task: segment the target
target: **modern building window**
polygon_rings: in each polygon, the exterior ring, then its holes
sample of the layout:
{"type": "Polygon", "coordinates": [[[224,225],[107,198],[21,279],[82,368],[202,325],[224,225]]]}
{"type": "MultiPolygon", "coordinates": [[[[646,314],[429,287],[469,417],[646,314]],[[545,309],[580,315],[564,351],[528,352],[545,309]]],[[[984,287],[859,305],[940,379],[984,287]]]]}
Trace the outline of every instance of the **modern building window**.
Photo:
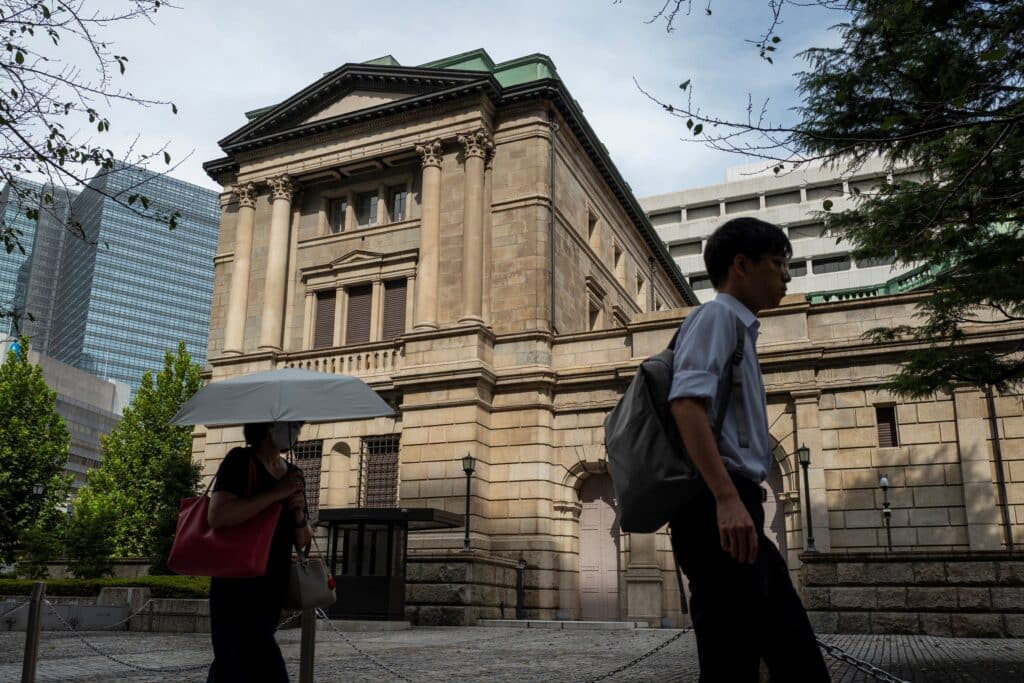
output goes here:
{"type": "Polygon", "coordinates": [[[689,221],[703,218],[716,217],[720,216],[720,205],[716,203],[699,206],[688,207],[686,211],[686,219],[689,221]]]}
{"type": "Polygon", "coordinates": [[[697,255],[701,253],[701,240],[695,240],[693,241],[679,243],[670,245],[669,248],[670,255],[674,258],[678,258],[686,256],[697,255]]]}
{"type": "Polygon", "coordinates": [[[825,229],[824,224],[818,223],[809,225],[793,226],[788,228],[788,235],[791,240],[796,240],[808,238],[819,238],[824,236],[825,229]]]}
{"type": "Polygon", "coordinates": [[[359,485],[359,503],[361,507],[378,508],[388,508],[397,507],[398,500],[399,435],[369,436],[362,439],[359,485]]]}
{"type": "Polygon", "coordinates": [[[791,277],[796,277],[805,276],[807,273],[807,261],[802,260],[800,261],[791,261],[788,266],[788,271],[791,277]]]}
{"type": "Polygon", "coordinates": [[[884,266],[891,266],[894,262],[894,258],[890,256],[882,256],[880,257],[865,257],[856,259],[856,264],[858,268],[864,268],[884,266]]]}
{"type": "Polygon", "coordinates": [[[653,214],[650,215],[650,220],[653,227],[658,228],[669,225],[675,225],[680,222],[681,212],[678,209],[668,212],[653,214]]]}
{"type": "Polygon", "coordinates": [[[807,188],[807,199],[811,201],[819,199],[823,199],[842,196],[843,192],[843,188],[842,184],[838,184],[834,185],[831,185],[807,188]]]}
{"type": "Polygon", "coordinates": [[[389,193],[389,203],[391,214],[391,221],[396,222],[405,220],[407,216],[407,210],[408,192],[405,186],[391,187],[389,193]]]}
{"type": "Polygon", "coordinates": [[[377,213],[378,201],[378,194],[375,192],[359,194],[356,203],[356,212],[357,224],[362,227],[372,226],[377,224],[378,217],[377,213]]]}
{"type": "Polygon", "coordinates": [[[323,449],[323,440],[308,440],[298,442],[293,451],[296,466],[301,470],[304,476],[307,506],[307,512],[311,521],[315,522],[318,518],[321,468],[323,449]]]}
{"type": "Polygon", "coordinates": [[[845,271],[850,269],[850,257],[847,255],[817,259],[812,260],[812,272],[815,274],[821,274],[845,271]]]}
{"type": "Polygon", "coordinates": [[[384,291],[382,340],[390,340],[398,337],[405,332],[407,290],[406,279],[401,279],[384,282],[384,291]]]}
{"type": "Polygon", "coordinates": [[[884,448],[899,447],[898,427],[896,417],[896,411],[894,406],[876,406],[875,408],[879,447],[884,448]]]}
{"type": "Polygon", "coordinates": [[[709,276],[705,275],[690,276],[690,285],[693,290],[711,289],[712,284],[709,276]]]}
{"type": "Polygon", "coordinates": [[[332,199],[329,205],[329,225],[331,233],[339,233],[345,231],[346,215],[348,207],[348,198],[332,199]]]}
{"type": "Polygon", "coordinates": [[[364,343],[370,340],[371,317],[372,285],[361,285],[348,288],[348,311],[346,321],[346,344],[353,344],[364,343]]]}
{"type": "Polygon", "coordinates": [[[765,204],[767,208],[792,204],[796,204],[800,203],[800,191],[791,191],[765,195],[765,204]]]}
{"type": "Polygon", "coordinates": [[[760,201],[759,197],[754,197],[750,198],[730,201],[726,203],[725,208],[726,214],[731,214],[743,212],[751,212],[760,210],[760,201]]]}
{"type": "Polygon", "coordinates": [[[334,339],[336,291],[334,290],[316,292],[316,307],[314,321],[314,348],[328,348],[334,345],[334,339]]]}

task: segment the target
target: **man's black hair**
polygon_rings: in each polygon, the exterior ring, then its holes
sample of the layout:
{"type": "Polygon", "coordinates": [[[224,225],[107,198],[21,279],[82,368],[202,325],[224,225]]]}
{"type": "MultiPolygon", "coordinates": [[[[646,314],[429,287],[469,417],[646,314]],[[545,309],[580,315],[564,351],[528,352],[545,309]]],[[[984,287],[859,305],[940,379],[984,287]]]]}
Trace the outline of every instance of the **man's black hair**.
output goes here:
{"type": "Polygon", "coordinates": [[[788,258],[792,255],[792,246],[784,231],[775,225],[753,217],[742,217],[730,220],[715,230],[708,240],[704,252],[704,260],[707,272],[713,286],[717,289],[727,280],[730,266],[737,254],[742,254],[756,261],[765,256],[779,255],[788,258]]]}
{"type": "Polygon", "coordinates": [[[246,444],[253,446],[259,446],[269,433],[273,423],[248,423],[243,426],[243,434],[246,444]]]}

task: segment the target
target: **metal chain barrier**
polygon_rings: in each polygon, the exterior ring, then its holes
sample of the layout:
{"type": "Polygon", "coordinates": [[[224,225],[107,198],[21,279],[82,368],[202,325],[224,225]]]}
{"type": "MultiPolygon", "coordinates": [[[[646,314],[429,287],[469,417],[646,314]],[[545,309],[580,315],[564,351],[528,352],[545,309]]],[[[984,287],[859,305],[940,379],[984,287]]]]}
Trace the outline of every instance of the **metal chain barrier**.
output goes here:
{"type": "Polygon", "coordinates": [[[44,602],[51,611],[69,632],[73,633],[87,647],[98,655],[116,663],[136,671],[166,673],[181,673],[210,668],[208,663],[196,666],[180,667],[162,667],[156,668],[137,665],[114,656],[103,652],[89,641],[72,627],[57,610],[52,602],[44,598],[44,602]]]}
{"type": "Polygon", "coordinates": [[[871,676],[877,680],[887,683],[910,683],[866,661],[854,657],[841,648],[837,646],[826,643],[819,638],[817,641],[820,647],[829,655],[871,676]]]}
{"type": "Polygon", "coordinates": [[[6,617],[11,614],[30,604],[30,601],[26,600],[26,601],[20,603],[11,609],[1,614],[0,613],[0,618],[6,617]]]}
{"type": "Polygon", "coordinates": [[[412,679],[405,676],[364,651],[360,648],[340,630],[336,628],[326,614],[323,609],[318,608],[315,610],[317,618],[321,619],[326,622],[331,629],[349,646],[360,655],[375,665],[398,679],[409,683],[413,683],[412,679]]]}
{"type": "Polygon", "coordinates": [[[681,630],[660,644],[643,654],[635,658],[626,664],[599,676],[588,680],[587,683],[595,683],[612,677],[626,670],[647,659],[663,649],[691,631],[691,628],[686,628],[681,630]]]}

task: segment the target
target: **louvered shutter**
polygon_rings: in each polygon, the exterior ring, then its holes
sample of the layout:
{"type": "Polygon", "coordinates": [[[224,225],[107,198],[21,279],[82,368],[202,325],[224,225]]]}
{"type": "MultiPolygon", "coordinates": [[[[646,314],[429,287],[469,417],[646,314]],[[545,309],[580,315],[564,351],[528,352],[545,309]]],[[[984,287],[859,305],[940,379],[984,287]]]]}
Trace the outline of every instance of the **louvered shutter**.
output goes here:
{"type": "Polygon", "coordinates": [[[387,340],[396,338],[405,332],[406,304],[407,291],[405,279],[389,281],[385,283],[382,339],[387,340]]]}
{"type": "Polygon", "coordinates": [[[335,290],[316,292],[316,308],[315,315],[314,348],[326,348],[334,345],[335,310],[336,294],[335,290]]]}
{"type": "Polygon", "coordinates": [[[884,407],[876,407],[876,419],[878,434],[878,443],[879,447],[886,448],[897,447],[899,443],[896,420],[895,408],[890,406],[884,407]]]}
{"type": "Polygon", "coordinates": [[[348,288],[348,311],[346,327],[346,344],[355,344],[368,342],[370,338],[370,324],[372,293],[372,286],[367,285],[363,286],[348,288]]]}

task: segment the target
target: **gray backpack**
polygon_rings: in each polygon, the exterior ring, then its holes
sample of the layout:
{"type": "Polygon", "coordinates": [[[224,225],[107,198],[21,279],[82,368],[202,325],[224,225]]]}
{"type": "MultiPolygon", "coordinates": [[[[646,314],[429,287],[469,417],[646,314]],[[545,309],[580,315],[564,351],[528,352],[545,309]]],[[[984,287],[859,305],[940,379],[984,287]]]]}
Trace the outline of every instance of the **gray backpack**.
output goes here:
{"type": "MultiPolygon", "coordinates": [[[[643,361],[623,396],[604,422],[608,469],[614,484],[621,531],[640,533],[654,532],[669,522],[688,496],[688,488],[699,475],[696,466],[686,452],[670,409],[668,398],[672,383],[674,352],[681,328],[672,339],[667,349],[643,361]]],[[[737,368],[743,357],[745,329],[741,321],[736,317],[736,343],[731,362],[719,380],[716,419],[713,428],[716,440],[720,434],[732,393],[741,397],[733,411],[742,410],[742,386],[737,368]]],[[[737,414],[741,445],[747,442],[744,417],[737,414]]]]}

